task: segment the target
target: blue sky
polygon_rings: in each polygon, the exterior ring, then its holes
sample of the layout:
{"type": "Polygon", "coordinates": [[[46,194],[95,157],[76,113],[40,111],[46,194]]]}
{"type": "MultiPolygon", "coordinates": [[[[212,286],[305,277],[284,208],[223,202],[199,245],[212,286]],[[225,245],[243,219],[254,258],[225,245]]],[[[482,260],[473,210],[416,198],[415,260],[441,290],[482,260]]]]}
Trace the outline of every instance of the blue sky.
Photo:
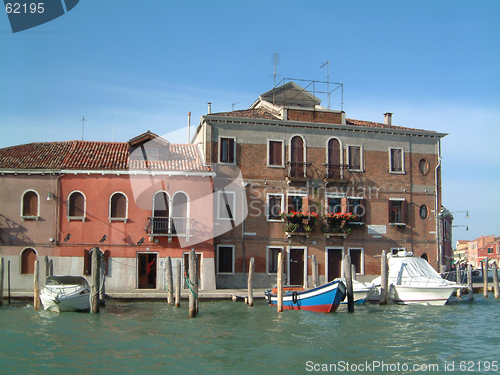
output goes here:
{"type": "MultiPolygon", "coordinates": [[[[192,126],[207,112],[207,102],[211,102],[213,112],[248,108],[260,94],[270,90],[274,83],[274,53],[278,54],[277,79],[294,78],[326,81],[327,69],[320,67],[328,60],[330,81],[344,83],[344,109],[348,118],[382,122],[384,112],[393,112],[393,124],[449,133],[442,141],[444,205],[452,212],[469,210],[468,220],[462,212],[455,215],[455,225],[469,225],[469,232],[463,227],[454,228],[454,239],[472,239],[483,235],[500,234],[500,204],[496,194],[500,179],[500,161],[496,147],[500,130],[500,2],[496,0],[343,1],[252,1],[82,0],[73,10],[49,23],[13,35],[6,13],[0,11],[0,147],[33,142],[82,139],[82,115],[85,119],[84,140],[125,141],[149,129],[160,135],[187,126],[187,113],[192,111],[192,126]]],[[[331,108],[339,109],[342,98],[334,94],[331,98],[331,108]]]]}

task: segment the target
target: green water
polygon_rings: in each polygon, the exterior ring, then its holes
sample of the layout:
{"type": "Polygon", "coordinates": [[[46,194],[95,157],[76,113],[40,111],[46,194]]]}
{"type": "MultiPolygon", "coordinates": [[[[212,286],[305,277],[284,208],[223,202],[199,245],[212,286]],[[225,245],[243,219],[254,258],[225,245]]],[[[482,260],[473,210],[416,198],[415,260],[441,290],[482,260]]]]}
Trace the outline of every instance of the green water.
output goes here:
{"type": "Polygon", "coordinates": [[[187,300],[179,309],[162,302],[123,302],[109,301],[100,314],[80,313],[52,313],[34,310],[31,304],[15,300],[14,305],[0,307],[0,374],[87,374],[110,373],[164,374],[277,374],[339,373],[354,374],[385,373],[449,373],[454,365],[454,373],[477,373],[496,374],[500,373],[494,362],[500,360],[500,301],[476,295],[473,303],[464,298],[442,307],[424,306],[370,305],[356,306],[356,311],[349,315],[342,306],[336,314],[289,311],[279,314],[263,300],[257,300],[254,307],[230,301],[200,302],[200,314],[194,320],[188,317],[187,300]]]}

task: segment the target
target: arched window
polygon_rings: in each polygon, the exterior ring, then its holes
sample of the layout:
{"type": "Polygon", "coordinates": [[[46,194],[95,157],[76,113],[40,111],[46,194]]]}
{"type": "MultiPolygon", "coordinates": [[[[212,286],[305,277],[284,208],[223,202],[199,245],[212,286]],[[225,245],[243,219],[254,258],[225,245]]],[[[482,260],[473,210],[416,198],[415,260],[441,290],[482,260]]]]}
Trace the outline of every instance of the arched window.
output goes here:
{"type": "Polygon", "coordinates": [[[183,192],[178,192],[173,196],[172,213],[172,218],[173,224],[172,233],[179,235],[188,235],[189,227],[189,200],[187,195],[183,192]]]}
{"type": "Polygon", "coordinates": [[[75,191],[69,194],[68,201],[68,220],[73,219],[80,219],[84,220],[85,216],[85,197],[80,191],[75,191]]]}
{"type": "Polygon", "coordinates": [[[421,256],[421,258],[425,259],[427,262],[429,261],[428,256],[426,253],[423,253],[421,256]]]}
{"type": "Polygon", "coordinates": [[[168,234],[169,230],[169,197],[167,193],[163,191],[160,191],[155,194],[153,201],[153,207],[152,230],[152,234],[168,234]]]}
{"type": "Polygon", "coordinates": [[[122,220],[126,222],[128,216],[128,200],[125,194],[120,192],[116,192],[111,195],[109,205],[109,219],[111,223],[111,221],[122,220]]]}
{"type": "Polygon", "coordinates": [[[36,254],[35,250],[31,248],[27,248],[22,251],[21,256],[21,274],[34,274],[34,263],[37,257],[36,254]]]}
{"type": "Polygon", "coordinates": [[[290,177],[297,178],[305,178],[304,147],[304,141],[302,137],[298,136],[294,136],[291,140],[290,165],[290,177]]]}
{"type": "MultiPolygon", "coordinates": [[[[92,275],[92,259],[93,249],[89,250],[84,250],[84,270],[83,274],[87,276],[92,275]]],[[[101,262],[103,262],[103,264],[101,264],[101,269],[104,268],[104,274],[105,276],[109,276],[109,269],[110,271],[109,264],[110,250],[104,250],[106,251],[99,250],[100,252],[101,258],[101,262]]]]}
{"type": "Polygon", "coordinates": [[[39,197],[37,192],[33,190],[29,190],[24,193],[22,197],[21,208],[21,215],[23,219],[37,219],[39,216],[39,197]]]}
{"type": "Polygon", "coordinates": [[[335,139],[336,138],[332,138],[328,141],[327,156],[327,179],[341,179],[341,151],[340,144],[339,140],[335,139]]]}

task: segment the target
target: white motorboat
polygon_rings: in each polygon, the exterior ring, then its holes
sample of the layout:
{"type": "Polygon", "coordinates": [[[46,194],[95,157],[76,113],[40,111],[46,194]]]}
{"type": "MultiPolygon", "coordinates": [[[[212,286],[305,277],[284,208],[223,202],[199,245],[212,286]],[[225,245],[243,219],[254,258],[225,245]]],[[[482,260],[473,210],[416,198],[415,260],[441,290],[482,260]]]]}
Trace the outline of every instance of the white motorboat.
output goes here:
{"type": "MultiPolygon", "coordinates": [[[[412,256],[411,252],[401,252],[396,255],[388,255],[389,275],[388,274],[389,289],[389,300],[399,304],[444,305],[455,291],[461,287],[459,284],[443,279],[425,259],[412,256]]],[[[381,283],[381,277],[378,277],[371,282],[379,287],[381,283]]],[[[374,297],[378,302],[378,295],[373,295],[372,301],[374,297]]]]}
{"type": "Polygon", "coordinates": [[[88,282],[84,277],[76,276],[48,276],[45,284],[40,293],[40,299],[45,310],[54,312],[77,311],[84,311],[90,309],[90,288],[88,282]]]}

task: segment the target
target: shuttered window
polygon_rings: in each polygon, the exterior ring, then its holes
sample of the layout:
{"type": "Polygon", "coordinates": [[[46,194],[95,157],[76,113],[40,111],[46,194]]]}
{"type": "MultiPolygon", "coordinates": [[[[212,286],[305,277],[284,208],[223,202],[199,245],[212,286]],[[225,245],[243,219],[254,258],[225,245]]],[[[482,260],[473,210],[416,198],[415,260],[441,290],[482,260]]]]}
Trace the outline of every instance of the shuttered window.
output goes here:
{"type": "Polygon", "coordinates": [[[222,138],[221,136],[220,141],[220,146],[219,161],[225,163],[235,163],[235,139],[233,138],[222,138]]]}
{"type": "Polygon", "coordinates": [[[127,199],[125,195],[121,193],[116,193],[112,195],[110,202],[110,218],[113,219],[123,219],[127,218],[127,199]]]}
{"type": "Polygon", "coordinates": [[[85,209],[85,199],[82,193],[78,192],[72,192],[69,197],[68,202],[68,216],[71,218],[80,218],[84,217],[85,209]]]}
{"type": "Polygon", "coordinates": [[[282,204],[283,199],[283,195],[275,195],[269,194],[268,197],[268,220],[281,220],[280,213],[283,209],[282,204]]]}
{"type": "Polygon", "coordinates": [[[389,200],[389,223],[394,224],[408,224],[408,202],[405,200],[401,200],[389,200]]]}
{"type": "Polygon", "coordinates": [[[404,157],[403,149],[399,148],[391,148],[390,151],[390,171],[396,173],[400,173],[404,172],[404,161],[403,157],[404,157]]]}
{"type": "Polygon", "coordinates": [[[268,165],[273,166],[283,166],[283,153],[284,145],[283,141],[269,141],[268,148],[268,165]]]}
{"type": "Polygon", "coordinates": [[[28,191],[23,195],[22,202],[22,216],[26,218],[27,217],[37,217],[39,216],[38,212],[39,200],[38,194],[34,191],[28,191]]]}
{"type": "Polygon", "coordinates": [[[34,263],[36,259],[36,254],[33,248],[28,248],[23,250],[21,257],[21,274],[34,274],[34,263]]]}
{"type": "Polygon", "coordinates": [[[350,170],[354,170],[358,171],[362,170],[362,150],[361,146],[348,146],[348,166],[350,170]]]}

